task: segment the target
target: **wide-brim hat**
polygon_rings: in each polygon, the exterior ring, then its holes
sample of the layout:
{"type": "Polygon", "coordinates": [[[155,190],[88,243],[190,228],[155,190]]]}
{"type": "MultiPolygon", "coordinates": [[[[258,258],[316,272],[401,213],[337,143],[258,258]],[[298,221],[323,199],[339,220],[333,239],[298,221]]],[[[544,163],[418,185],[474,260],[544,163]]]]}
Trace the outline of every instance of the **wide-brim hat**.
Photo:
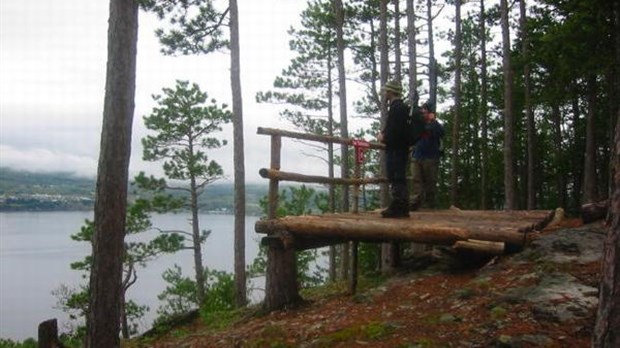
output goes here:
{"type": "Polygon", "coordinates": [[[395,80],[390,80],[392,81],[388,81],[382,88],[383,91],[389,91],[394,93],[398,95],[401,95],[402,93],[402,88],[401,83],[395,80]]]}

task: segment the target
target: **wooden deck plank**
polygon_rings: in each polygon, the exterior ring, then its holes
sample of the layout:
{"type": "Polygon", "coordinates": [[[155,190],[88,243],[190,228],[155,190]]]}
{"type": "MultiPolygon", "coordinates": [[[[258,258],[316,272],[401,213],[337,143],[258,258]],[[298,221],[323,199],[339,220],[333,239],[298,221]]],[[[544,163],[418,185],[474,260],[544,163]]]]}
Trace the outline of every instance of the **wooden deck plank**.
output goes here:
{"type": "Polygon", "coordinates": [[[274,236],[285,232],[293,238],[306,239],[318,239],[327,244],[331,238],[334,242],[343,240],[364,241],[407,241],[430,244],[451,245],[458,241],[464,241],[470,239],[493,242],[503,242],[513,245],[522,246],[528,242],[528,232],[540,230],[553,218],[554,212],[545,210],[533,211],[471,211],[455,209],[447,210],[425,211],[414,211],[409,218],[395,219],[386,219],[381,217],[378,211],[358,213],[291,216],[275,219],[258,221],[255,226],[256,232],[274,236]]]}

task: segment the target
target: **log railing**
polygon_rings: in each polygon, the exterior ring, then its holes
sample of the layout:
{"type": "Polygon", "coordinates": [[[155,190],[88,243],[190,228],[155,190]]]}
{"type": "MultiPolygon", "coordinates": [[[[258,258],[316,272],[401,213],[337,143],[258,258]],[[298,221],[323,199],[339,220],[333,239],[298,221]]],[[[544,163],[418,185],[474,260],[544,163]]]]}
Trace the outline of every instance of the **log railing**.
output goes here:
{"type": "MultiPolygon", "coordinates": [[[[356,213],[359,209],[358,205],[359,197],[359,186],[367,184],[378,184],[387,183],[387,179],[383,178],[360,178],[361,168],[361,162],[356,160],[354,170],[354,178],[333,178],[322,176],[315,176],[281,171],[281,152],[282,138],[285,137],[300,140],[311,141],[325,143],[340,144],[344,146],[355,146],[358,144],[356,139],[294,132],[271,128],[266,128],[258,127],[257,134],[271,136],[271,161],[270,168],[264,168],[260,169],[259,173],[262,177],[270,180],[268,218],[273,220],[278,204],[278,189],[280,181],[286,181],[335,185],[348,185],[354,187],[353,196],[353,212],[356,213]]],[[[374,150],[380,150],[384,149],[384,145],[376,142],[366,142],[364,148],[374,150]]]]}
{"type": "MultiPolygon", "coordinates": [[[[352,196],[353,200],[352,213],[359,213],[359,193],[361,185],[370,184],[380,184],[388,182],[385,178],[361,178],[361,168],[360,151],[384,149],[384,145],[379,143],[359,141],[354,139],[294,132],[270,128],[258,128],[257,134],[271,136],[270,168],[261,168],[259,174],[264,178],[269,179],[268,208],[268,220],[276,219],[276,213],[279,202],[279,181],[286,181],[335,185],[343,185],[354,186],[352,196]],[[356,158],[353,178],[333,178],[322,176],[314,176],[281,171],[281,150],[283,137],[307,141],[336,144],[344,146],[354,146],[356,150],[356,158]]],[[[264,305],[267,310],[272,310],[284,307],[299,299],[295,275],[296,271],[295,258],[290,235],[283,231],[276,235],[268,236],[263,239],[262,243],[268,245],[268,252],[266,286],[266,292],[264,305]]],[[[351,293],[355,293],[357,282],[357,257],[358,242],[354,241],[352,246],[350,283],[348,288],[351,293]]]]}

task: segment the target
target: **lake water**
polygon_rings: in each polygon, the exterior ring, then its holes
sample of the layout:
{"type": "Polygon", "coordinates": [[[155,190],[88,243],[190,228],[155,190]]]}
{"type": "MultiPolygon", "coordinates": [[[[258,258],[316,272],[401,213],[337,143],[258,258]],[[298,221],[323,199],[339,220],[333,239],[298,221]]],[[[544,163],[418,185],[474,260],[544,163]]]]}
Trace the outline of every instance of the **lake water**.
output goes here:
{"type": "MultiPolygon", "coordinates": [[[[80,260],[90,252],[90,244],[83,242],[77,242],[70,239],[70,235],[76,233],[83,224],[85,219],[92,219],[92,212],[22,212],[18,213],[0,213],[0,337],[21,340],[30,337],[36,338],[38,323],[51,318],[59,318],[59,329],[67,328],[68,318],[66,314],[55,308],[57,300],[51,293],[62,284],[75,286],[88,280],[81,280],[81,273],[70,269],[69,263],[80,260]]],[[[158,307],[157,295],[166,287],[160,275],[176,263],[182,267],[184,274],[193,277],[193,257],[191,251],[182,251],[172,255],[164,255],[149,263],[146,268],[138,269],[138,281],[130,288],[128,297],[140,304],[148,305],[150,310],[142,321],[141,329],[148,328],[156,316],[155,312],[158,307]]],[[[223,270],[229,272],[233,272],[233,223],[234,219],[232,215],[213,215],[201,214],[200,219],[201,228],[212,231],[203,249],[203,258],[205,265],[211,269],[223,270]]],[[[153,216],[153,225],[162,229],[178,229],[189,230],[189,214],[166,214],[153,216]]],[[[257,256],[259,235],[254,232],[254,224],[258,218],[247,216],[246,221],[246,260],[248,264],[257,256]]],[[[143,233],[140,238],[154,237],[157,231],[143,233]]]]}

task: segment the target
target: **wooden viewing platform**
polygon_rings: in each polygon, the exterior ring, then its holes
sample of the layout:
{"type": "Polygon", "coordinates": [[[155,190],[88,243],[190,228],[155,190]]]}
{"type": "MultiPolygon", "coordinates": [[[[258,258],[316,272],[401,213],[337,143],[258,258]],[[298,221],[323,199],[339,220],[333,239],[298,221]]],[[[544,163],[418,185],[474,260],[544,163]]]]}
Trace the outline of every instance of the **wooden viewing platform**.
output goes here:
{"type": "Polygon", "coordinates": [[[381,150],[385,147],[381,144],[352,139],[300,133],[268,128],[258,128],[258,134],[271,136],[271,156],[270,167],[261,169],[258,174],[269,180],[267,219],[258,221],[255,225],[256,233],[266,234],[261,243],[267,246],[267,257],[264,308],[269,311],[286,307],[302,301],[298,289],[295,251],[342,243],[347,249],[350,241],[350,261],[344,261],[350,266],[349,291],[355,293],[357,280],[358,242],[390,243],[394,247],[396,242],[410,242],[451,246],[459,250],[467,250],[497,255],[509,250],[517,250],[525,246],[530,239],[556,218],[562,217],[554,211],[471,211],[456,209],[412,212],[410,218],[382,218],[379,211],[359,212],[359,194],[361,186],[383,184],[388,181],[383,177],[364,177],[362,173],[363,152],[367,150],[381,150]],[[306,141],[319,142],[355,148],[355,165],[352,176],[337,178],[332,175],[328,177],[281,171],[281,150],[283,137],[306,141]],[[353,213],[276,217],[279,203],[279,181],[328,184],[332,190],[335,185],[343,185],[343,204],[346,210],[352,209],[353,213]],[[352,186],[350,204],[348,190],[352,186]]]}
{"type": "Polygon", "coordinates": [[[258,221],[255,226],[256,233],[268,234],[262,241],[268,245],[276,243],[283,247],[300,250],[341,243],[345,241],[383,242],[411,242],[462,247],[463,243],[455,243],[466,241],[498,242],[517,247],[523,247],[533,235],[532,233],[543,229],[554,219],[555,211],[551,210],[529,211],[472,211],[456,209],[412,212],[410,218],[382,218],[378,211],[361,213],[293,216],[258,221]]]}

